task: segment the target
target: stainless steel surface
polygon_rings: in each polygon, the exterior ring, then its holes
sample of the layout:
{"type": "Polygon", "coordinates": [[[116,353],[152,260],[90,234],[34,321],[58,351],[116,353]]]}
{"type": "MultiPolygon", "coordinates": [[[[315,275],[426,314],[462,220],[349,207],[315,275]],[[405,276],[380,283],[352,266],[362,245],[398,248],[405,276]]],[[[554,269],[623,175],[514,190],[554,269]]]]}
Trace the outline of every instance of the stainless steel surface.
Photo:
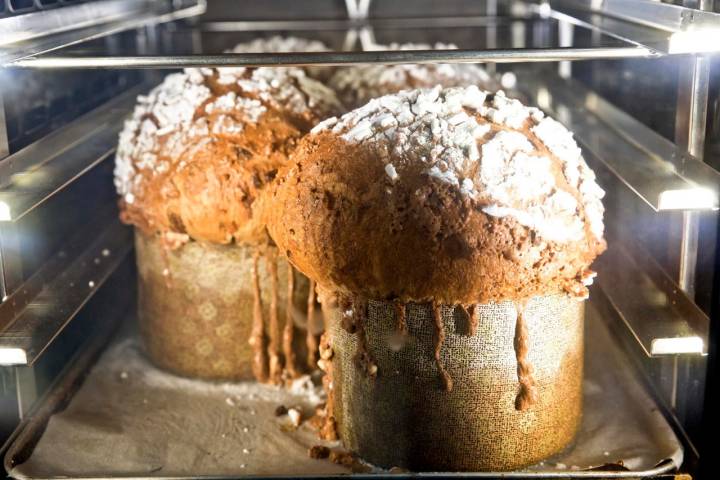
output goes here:
{"type": "Polygon", "coordinates": [[[36,55],[122,31],[140,27],[146,25],[165,22],[202,14],[206,8],[205,0],[196,0],[193,4],[178,9],[175,5],[179,3],[168,0],[157,1],[149,0],[103,0],[60,9],[54,9],[0,19],[0,61],[0,65],[31,55],[36,55]]]}
{"type": "Polygon", "coordinates": [[[715,52],[720,50],[720,43],[712,40],[720,34],[720,15],[648,0],[614,0],[599,2],[588,0],[549,0],[552,8],[550,15],[560,19],[585,26],[634,44],[642,45],[670,54],[705,52],[715,52]]]}
{"type": "MultiPolygon", "coordinates": [[[[9,147],[7,127],[5,112],[5,107],[3,99],[3,92],[1,87],[0,90],[0,161],[9,155],[9,147]]],[[[0,81],[3,81],[3,76],[0,72],[0,81]]]]}
{"type": "MultiPolygon", "coordinates": [[[[704,151],[707,122],[710,74],[710,59],[702,56],[687,58],[688,68],[679,68],[678,91],[678,101],[676,115],[676,142],[680,148],[687,149],[688,153],[701,160],[704,156],[704,151]]],[[[698,250],[699,218],[696,212],[684,212],[683,218],[679,260],[679,285],[692,299],[695,295],[695,281],[697,266],[698,250]]],[[[695,7],[708,7],[704,3],[695,7]]],[[[685,0],[684,4],[696,3],[685,0]]]]}
{"type": "MultiPolygon", "coordinates": [[[[20,255],[21,244],[16,225],[0,223],[0,304],[8,296],[16,291],[22,280],[23,274],[22,261],[20,255]]],[[[0,326],[2,326],[2,320],[0,320],[0,326]]]]}
{"type": "Polygon", "coordinates": [[[695,282],[697,266],[699,235],[699,216],[697,212],[693,211],[683,211],[681,238],[679,260],[678,286],[691,298],[695,298],[695,282]]]}
{"type": "MultiPolygon", "coordinates": [[[[17,438],[18,443],[25,445],[37,440],[49,416],[57,409],[63,407],[75,390],[81,384],[93,362],[100,353],[128,309],[134,305],[130,290],[119,292],[116,298],[114,307],[124,301],[124,308],[120,309],[121,314],[115,313],[111,307],[102,322],[98,322],[98,328],[92,332],[62,370],[53,383],[40,400],[23,415],[20,423],[4,444],[0,444],[0,452],[6,452],[17,438]]],[[[21,449],[15,449],[13,459],[21,459],[26,452],[21,449]]],[[[5,459],[5,468],[9,470],[11,460],[9,454],[5,459]]],[[[11,369],[16,373],[18,367],[11,369]]]]}
{"type": "Polygon", "coordinates": [[[551,73],[522,70],[517,75],[522,80],[519,87],[529,98],[531,102],[548,111],[575,133],[575,138],[601,161],[623,182],[656,211],[693,209],[702,210],[715,210],[719,206],[720,173],[700,161],[679,152],[676,146],[630,116],[575,81],[561,79],[551,73]]]}
{"type": "Polygon", "coordinates": [[[116,148],[118,134],[122,126],[124,118],[133,108],[137,95],[150,87],[146,83],[135,87],[99,108],[87,114],[12,155],[0,163],[0,229],[5,228],[2,222],[18,220],[98,164],[109,158],[116,148]]]}
{"type": "Polygon", "coordinates": [[[694,29],[710,28],[715,29],[720,23],[720,14],[702,11],[652,0],[574,0],[566,1],[549,0],[549,5],[554,6],[560,3],[571,4],[577,8],[587,10],[609,16],[616,17],[629,22],[671,32],[679,32],[694,29]]]}
{"type": "Polygon", "coordinates": [[[707,353],[709,319],[674,283],[662,270],[647,252],[640,248],[627,249],[620,243],[615,243],[596,261],[595,267],[598,271],[598,283],[618,314],[639,343],[646,355],[653,356],[688,354],[701,355],[707,353]]]}
{"type": "Polygon", "coordinates": [[[434,63],[466,63],[489,62],[495,63],[550,62],[566,60],[583,60],[621,58],[653,58],[661,55],[645,47],[627,47],[568,48],[536,49],[504,49],[480,51],[472,50],[442,50],[339,52],[295,53],[259,53],[208,55],[87,57],[39,56],[18,60],[5,65],[26,68],[170,68],[193,67],[264,66],[349,65],[374,63],[390,65],[415,63],[419,64],[434,63]]]}
{"type": "MultiPolygon", "coordinates": [[[[69,261],[65,258],[70,256],[62,250],[38,272],[29,279],[16,296],[12,296],[0,306],[0,320],[7,315],[15,314],[12,320],[0,333],[0,365],[31,365],[101,286],[130,251],[132,247],[132,231],[113,218],[105,229],[94,239],[80,231],[72,243],[86,245],[78,256],[69,261]]],[[[93,225],[87,228],[97,228],[93,225]]]]}

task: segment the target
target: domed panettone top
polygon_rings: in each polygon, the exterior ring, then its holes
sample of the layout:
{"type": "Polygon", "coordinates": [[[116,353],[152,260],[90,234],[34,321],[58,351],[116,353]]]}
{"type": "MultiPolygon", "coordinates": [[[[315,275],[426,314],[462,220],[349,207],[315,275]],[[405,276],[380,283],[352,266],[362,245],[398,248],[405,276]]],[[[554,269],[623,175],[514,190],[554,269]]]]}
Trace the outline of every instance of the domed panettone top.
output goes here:
{"type": "Polygon", "coordinates": [[[590,263],[604,250],[602,192],[569,131],[536,108],[529,108],[499,92],[493,95],[476,87],[442,89],[438,87],[384,96],[343,116],[322,121],[301,143],[292,160],[261,202],[271,236],[296,267],[321,285],[343,294],[407,301],[432,301],[450,304],[510,300],[565,291],[583,298],[594,273],[589,270],[590,263]]]}
{"type": "MultiPolygon", "coordinates": [[[[341,68],[330,78],[328,85],[335,90],[342,102],[348,107],[353,108],[360,107],[374,98],[408,89],[429,88],[439,85],[446,87],[475,85],[487,89],[498,89],[497,83],[480,65],[470,64],[408,64],[392,65],[368,64],[365,65],[341,68]]],[[[377,45],[375,49],[398,50],[442,50],[457,49],[456,45],[438,43],[434,45],[424,44],[398,44],[394,43],[386,46],[377,45]]]]}
{"type": "Polygon", "coordinates": [[[319,121],[340,111],[341,107],[332,91],[307,76],[303,70],[294,68],[243,68],[193,69],[170,75],[146,96],[141,96],[132,115],[126,122],[120,135],[115,168],[115,184],[120,195],[122,218],[149,233],[161,233],[170,246],[176,246],[192,239],[224,244],[232,242],[259,243],[265,240],[264,227],[252,213],[253,202],[261,189],[272,180],[300,139],[319,121]]]}

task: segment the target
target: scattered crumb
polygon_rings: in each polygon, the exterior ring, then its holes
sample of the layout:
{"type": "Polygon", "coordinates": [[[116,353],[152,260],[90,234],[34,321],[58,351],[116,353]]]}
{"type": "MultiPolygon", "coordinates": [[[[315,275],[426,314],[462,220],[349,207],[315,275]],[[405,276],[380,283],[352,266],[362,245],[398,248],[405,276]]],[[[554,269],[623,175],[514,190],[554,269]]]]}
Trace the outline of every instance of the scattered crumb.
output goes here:
{"type": "Polygon", "coordinates": [[[230,397],[226,397],[225,401],[227,405],[233,407],[235,406],[235,402],[230,397]]]}
{"type": "Polygon", "coordinates": [[[555,466],[556,469],[565,469],[568,467],[563,463],[557,463],[555,466]]]}
{"type": "Polygon", "coordinates": [[[300,410],[296,408],[290,408],[287,412],[287,413],[290,418],[292,423],[295,427],[299,427],[302,421],[302,416],[300,410]]]}
{"type": "Polygon", "coordinates": [[[250,430],[249,429],[248,427],[243,427],[243,432],[246,433],[250,430]]]}
{"type": "Polygon", "coordinates": [[[283,405],[281,405],[277,407],[275,411],[275,416],[280,417],[278,416],[282,416],[288,413],[288,409],[283,405]]]}
{"type": "Polygon", "coordinates": [[[329,457],[331,452],[329,448],[326,446],[319,445],[315,445],[308,450],[308,454],[310,458],[317,459],[324,459],[329,457]]]}
{"type": "Polygon", "coordinates": [[[353,456],[350,452],[334,450],[330,452],[329,456],[329,460],[336,464],[342,465],[347,467],[351,467],[355,461],[353,456]]]}
{"type": "Polygon", "coordinates": [[[125,380],[126,379],[129,377],[128,373],[126,371],[122,371],[119,375],[121,379],[125,380]]]}
{"type": "Polygon", "coordinates": [[[242,451],[243,454],[249,454],[250,452],[250,450],[246,448],[243,448],[242,451]]]}
{"type": "Polygon", "coordinates": [[[609,452],[608,451],[604,451],[603,454],[605,456],[609,456],[609,452]]]}

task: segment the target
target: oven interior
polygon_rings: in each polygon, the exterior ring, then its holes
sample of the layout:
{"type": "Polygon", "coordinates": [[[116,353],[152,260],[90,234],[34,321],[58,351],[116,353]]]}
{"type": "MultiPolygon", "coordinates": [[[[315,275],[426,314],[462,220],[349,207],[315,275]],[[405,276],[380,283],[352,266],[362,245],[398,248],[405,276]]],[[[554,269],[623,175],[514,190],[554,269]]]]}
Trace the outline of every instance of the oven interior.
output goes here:
{"type": "MultiPolygon", "coordinates": [[[[679,457],[663,459],[651,468],[630,472],[621,469],[571,470],[557,463],[526,474],[535,477],[570,476],[660,477],[682,474],[710,479],[709,438],[712,415],[708,402],[718,384],[716,365],[718,282],[716,263],[720,154],[720,72],[714,52],[720,49],[720,6],[711,1],[686,1],[675,4],[644,0],[594,2],[589,0],[390,2],[315,0],[304,1],[236,2],[229,0],[0,0],[0,351],[0,442],[9,476],[33,478],[17,467],[31,458],[52,414],[64,410],[108,346],[131,330],[136,295],[132,232],[120,223],[112,180],[117,136],[138,95],[156,85],[167,72],[189,66],[288,62],[292,59],[277,52],[255,57],[222,53],[239,42],[280,34],[321,40],[334,51],[319,61],[338,64],[367,61],[354,54],[391,43],[454,43],[465,56],[463,60],[482,63],[508,91],[552,115],[572,131],[605,191],[607,250],[595,264],[599,276],[591,291],[592,321],[608,349],[617,350],[614,369],[639,390],[647,411],[657,412],[682,449],[679,457]]],[[[137,476],[111,470],[94,476],[137,476]]],[[[404,62],[413,63],[413,52],[406,52],[404,62]]]]}

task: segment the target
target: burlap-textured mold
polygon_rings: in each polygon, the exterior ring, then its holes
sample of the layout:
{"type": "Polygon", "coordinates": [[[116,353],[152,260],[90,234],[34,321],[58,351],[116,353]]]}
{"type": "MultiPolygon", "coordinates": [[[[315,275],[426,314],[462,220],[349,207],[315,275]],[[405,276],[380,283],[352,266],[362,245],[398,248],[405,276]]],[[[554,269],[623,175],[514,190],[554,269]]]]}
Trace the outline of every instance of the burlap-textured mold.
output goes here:
{"type": "Polygon", "coordinates": [[[523,412],[515,409],[515,400],[519,390],[514,342],[517,313],[513,302],[479,305],[479,324],[473,336],[468,334],[467,320],[455,307],[443,306],[441,310],[444,335],[440,361],[453,380],[453,390],[445,391],[434,355],[435,327],[432,305],[411,303],[406,306],[408,334],[398,336],[395,306],[389,302],[369,301],[364,328],[368,352],[378,366],[376,378],[365,375],[357,365],[358,335],[346,332],[341,325],[341,313],[336,309],[331,322],[335,410],[340,435],[345,445],[369,462],[386,468],[397,466],[417,471],[457,471],[510,470],[529,465],[560,451],[572,440],[579,425],[582,407],[583,331],[583,303],[563,295],[532,298],[523,310],[529,341],[528,359],[531,363],[538,393],[538,401],[523,412]]]}
{"type": "MultiPolygon", "coordinates": [[[[145,235],[136,229],[135,240],[139,279],[139,319],[141,334],[149,356],[157,365],[182,375],[212,379],[236,380],[253,378],[253,349],[248,342],[253,325],[254,292],[252,271],[255,252],[253,247],[238,245],[221,245],[192,241],[175,250],[167,250],[157,237],[145,235]]],[[[265,335],[269,339],[272,332],[269,323],[272,286],[269,263],[277,257],[278,289],[277,314],[281,334],[285,324],[289,292],[288,285],[289,264],[281,257],[269,254],[258,259],[258,270],[265,335]]],[[[305,356],[304,345],[308,290],[308,279],[295,271],[291,314],[294,326],[293,350],[299,367],[304,366],[305,356]]]]}

